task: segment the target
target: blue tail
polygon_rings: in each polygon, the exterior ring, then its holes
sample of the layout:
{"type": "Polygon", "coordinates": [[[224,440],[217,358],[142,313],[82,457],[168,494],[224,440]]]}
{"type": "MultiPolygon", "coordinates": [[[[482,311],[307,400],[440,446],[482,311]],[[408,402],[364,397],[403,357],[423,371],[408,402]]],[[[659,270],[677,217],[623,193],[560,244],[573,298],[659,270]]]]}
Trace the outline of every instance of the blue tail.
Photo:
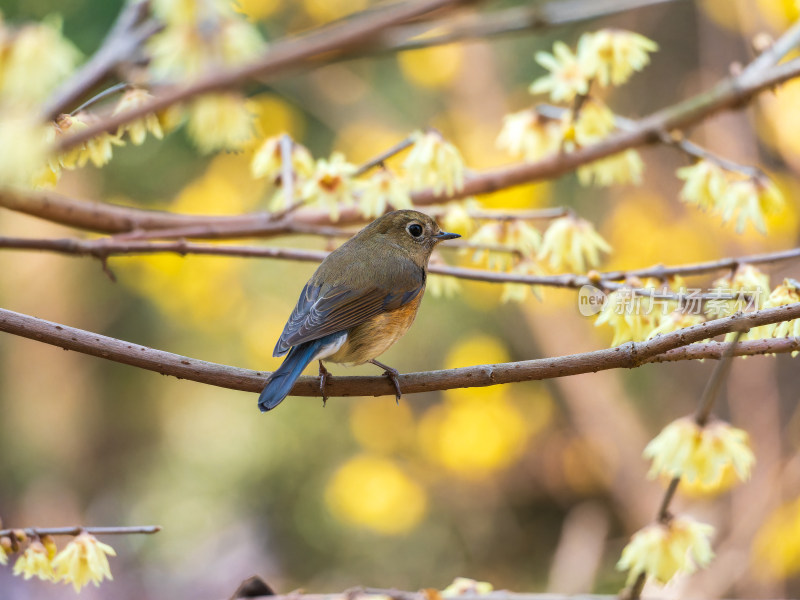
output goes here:
{"type": "Polygon", "coordinates": [[[259,396],[258,405],[262,413],[277,407],[289,393],[295,382],[305,368],[319,351],[328,341],[327,335],[325,338],[309,341],[291,348],[285,360],[270,378],[266,386],[259,396]]]}

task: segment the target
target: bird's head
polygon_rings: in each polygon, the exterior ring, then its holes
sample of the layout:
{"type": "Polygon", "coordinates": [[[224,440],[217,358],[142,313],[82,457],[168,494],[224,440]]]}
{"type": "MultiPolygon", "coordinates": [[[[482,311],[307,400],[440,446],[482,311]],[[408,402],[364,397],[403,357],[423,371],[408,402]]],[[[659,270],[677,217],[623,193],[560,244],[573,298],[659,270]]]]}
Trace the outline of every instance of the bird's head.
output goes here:
{"type": "Polygon", "coordinates": [[[461,237],[459,234],[444,232],[432,217],[416,210],[398,210],[383,215],[364,230],[365,234],[369,229],[375,234],[383,235],[387,240],[405,250],[416,259],[427,261],[434,247],[440,242],[461,237]]]}

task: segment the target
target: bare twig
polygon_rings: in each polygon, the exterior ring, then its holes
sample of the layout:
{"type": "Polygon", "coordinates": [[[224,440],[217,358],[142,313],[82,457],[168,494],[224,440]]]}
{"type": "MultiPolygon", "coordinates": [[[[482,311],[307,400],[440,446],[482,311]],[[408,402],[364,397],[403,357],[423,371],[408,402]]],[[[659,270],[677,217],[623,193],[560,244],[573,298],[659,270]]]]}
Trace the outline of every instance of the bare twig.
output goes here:
{"type": "Polygon", "coordinates": [[[142,106],[105,118],[75,134],[63,137],[56,150],[60,152],[79,145],[100,134],[115,131],[120,126],[202,94],[238,88],[255,81],[266,82],[298,65],[323,58],[329,60],[339,53],[359,46],[373,39],[385,29],[445,8],[458,5],[465,0],[419,0],[415,2],[397,2],[380,9],[373,9],[305,34],[274,43],[261,57],[244,65],[225,70],[216,70],[196,80],[167,89],[142,106]]]}
{"type": "Polygon", "coordinates": [[[145,0],[138,2],[132,2],[125,5],[101,46],[83,67],[59,89],[44,109],[44,114],[48,120],[52,120],[62,113],[69,112],[80,99],[109,76],[120,63],[130,59],[137,49],[150,37],[161,29],[162,25],[149,17],[149,0],[145,0]]]}
{"type": "Polygon", "coordinates": [[[385,161],[406,149],[414,143],[413,139],[409,136],[399,142],[393,146],[372,159],[361,165],[353,174],[354,177],[360,176],[377,166],[382,165],[385,161]]]}
{"type": "Polygon", "coordinates": [[[281,167],[281,182],[284,199],[286,206],[293,206],[295,197],[294,186],[295,173],[292,164],[292,147],[294,143],[292,139],[287,134],[283,134],[280,139],[281,167]]]}
{"type": "MultiPolygon", "coordinates": [[[[733,331],[739,331],[762,325],[800,318],[800,303],[788,305],[714,320],[659,336],[644,342],[628,343],[617,347],[579,354],[508,363],[479,365],[471,367],[399,375],[399,382],[405,394],[469,387],[479,387],[524,381],[539,380],[618,368],[636,368],[671,350],[733,331]]],[[[207,362],[158,350],[0,308],[0,331],[86,354],[164,374],[226,388],[259,393],[266,383],[269,373],[249,370],[207,362]]],[[[325,389],[327,397],[395,395],[395,387],[384,376],[364,377],[329,377],[325,389]]],[[[290,393],[299,396],[320,396],[319,377],[300,377],[290,393]]],[[[790,350],[789,346],[774,345],[769,351],[790,350]]]]}
{"type": "Polygon", "coordinates": [[[0,536],[9,536],[18,531],[23,531],[27,536],[62,535],[76,536],[83,532],[95,535],[117,535],[140,534],[153,534],[162,530],[161,526],[156,525],[154,526],[119,526],[97,527],[72,526],[68,527],[36,527],[9,529],[4,529],[0,530],[0,536]]]}
{"type": "Polygon", "coordinates": [[[476,14],[466,19],[456,20],[452,19],[432,20],[422,24],[397,27],[389,30],[379,37],[379,43],[369,48],[368,52],[397,52],[418,49],[472,39],[484,39],[497,36],[520,33],[527,33],[596,19],[627,11],[670,2],[675,0],[563,0],[555,2],[518,6],[493,12],[476,14]],[[435,35],[423,35],[430,31],[444,31],[435,35]]]}

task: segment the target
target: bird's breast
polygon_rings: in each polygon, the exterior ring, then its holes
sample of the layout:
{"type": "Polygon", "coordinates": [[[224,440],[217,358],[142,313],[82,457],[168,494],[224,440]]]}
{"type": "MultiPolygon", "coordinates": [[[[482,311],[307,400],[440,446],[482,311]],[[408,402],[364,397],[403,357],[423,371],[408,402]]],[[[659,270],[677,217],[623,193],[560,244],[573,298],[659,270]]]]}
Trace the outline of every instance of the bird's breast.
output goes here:
{"type": "Polygon", "coordinates": [[[361,364],[377,357],[383,353],[405,334],[412,324],[416,316],[424,292],[424,288],[414,299],[401,307],[375,316],[349,330],[346,339],[340,348],[326,359],[338,363],[361,364]]]}

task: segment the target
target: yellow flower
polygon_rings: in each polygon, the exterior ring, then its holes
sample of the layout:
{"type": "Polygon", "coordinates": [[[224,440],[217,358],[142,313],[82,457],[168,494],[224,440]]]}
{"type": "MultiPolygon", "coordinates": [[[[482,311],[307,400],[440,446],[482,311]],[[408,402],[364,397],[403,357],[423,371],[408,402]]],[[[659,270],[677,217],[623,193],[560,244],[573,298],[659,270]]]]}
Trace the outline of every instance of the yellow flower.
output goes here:
{"type": "Polygon", "coordinates": [[[82,533],[72,540],[55,558],[52,562],[56,580],[73,584],[74,590],[78,591],[90,581],[96,586],[104,579],[113,580],[108,562],[107,555],[116,556],[114,549],[109,545],[99,542],[92,534],[82,533]]]}
{"type": "Polygon", "coordinates": [[[504,228],[502,223],[498,221],[489,221],[480,226],[476,232],[469,238],[469,242],[477,246],[487,246],[490,248],[479,248],[474,251],[472,257],[472,261],[476,263],[482,263],[486,260],[486,269],[503,271],[511,266],[513,258],[510,252],[502,249],[494,249],[491,247],[501,247],[504,234],[504,228]]]}
{"type": "Polygon", "coordinates": [[[545,117],[532,110],[525,110],[515,113],[506,115],[503,119],[503,126],[496,142],[497,147],[507,151],[513,158],[523,158],[527,161],[534,161],[557,152],[560,147],[563,137],[562,121],[545,117]]]}
{"type": "Polygon", "coordinates": [[[488,594],[494,590],[493,585],[488,582],[480,582],[472,579],[461,577],[456,577],[451,584],[444,589],[440,594],[444,597],[454,597],[462,595],[475,595],[488,594]]]}
{"type": "Polygon", "coordinates": [[[468,198],[464,200],[448,203],[446,210],[442,218],[441,223],[443,227],[446,231],[459,233],[464,236],[470,235],[477,227],[477,222],[470,214],[470,210],[476,210],[480,208],[479,203],[473,198],[468,198]]]}
{"type": "MultiPolygon", "coordinates": [[[[120,127],[116,135],[120,137],[127,132],[131,141],[135,145],[141,145],[145,141],[148,131],[156,138],[160,140],[164,135],[159,118],[156,114],[148,114],[143,117],[120,127]]],[[[148,91],[141,88],[134,88],[125,92],[118,103],[113,112],[114,115],[129,111],[148,103],[153,97],[148,91]]]]}
{"type": "Polygon", "coordinates": [[[329,160],[319,158],[312,178],[303,186],[303,198],[309,202],[315,202],[328,209],[333,221],[338,220],[340,204],[353,205],[353,184],[352,175],[356,170],[355,166],[347,162],[343,154],[336,152],[331,155],[329,160]]]}
{"type": "Polygon", "coordinates": [[[632,149],[628,149],[623,152],[598,160],[578,168],[577,173],[580,183],[585,186],[593,182],[597,185],[605,187],[617,184],[640,184],[644,164],[638,152],[632,149]]]}
{"type": "Polygon", "coordinates": [[[574,137],[576,142],[580,145],[587,145],[598,141],[608,136],[615,129],[614,116],[613,112],[601,101],[590,97],[582,106],[579,112],[577,120],[574,125],[574,137]]]}
{"type": "MultiPolygon", "coordinates": [[[[280,180],[282,169],[281,139],[285,133],[265,139],[258,147],[254,154],[250,165],[253,178],[266,178],[276,183],[280,180]]],[[[292,170],[297,178],[307,178],[313,173],[315,166],[312,154],[302,145],[290,139],[292,170]]]]}
{"type": "Polygon", "coordinates": [[[44,100],[53,89],[73,71],[80,58],[81,54],[73,44],[61,35],[61,20],[57,18],[49,18],[42,22],[24,26],[10,34],[0,43],[0,95],[6,102],[30,105],[44,100]]]}
{"type": "Polygon", "coordinates": [[[30,186],[35,178],[41,177],[41,173],[47,170],[49,145],[47,139],[48,131],[47,126],[43,125],[32,115],[32,111],[0,111],[0,186],[30,186]]]}
{"type": "Polygon", "coordinates": [[[488,258],[489,269],[505,270],[511,265],[512,255],[508,250],[515,250],[522,258],[532,257],[537,251],[541,244],[541,235],[536,229],[523,220],[515,219],[511,220],[492,220],[481,226],[469,241],[474,244],[492,246],[502,246],[504,250],[478,249],[473,255],[473,262],[480,262],[488,258]]]}
{"type": "Polygon", "coordinates": [[[596,268],[600,263],[600,252],[610,252],[611,248],[608,244],[596,231],[590,222],[570,215],[553,220],[544,235],[537,259],[546,262],[552,272],[571,272],[584,273],[587,269],[596,268]]]}
{"type": "Polygon", "coordinates": [[[706,160],[701,160],[691,166],[684,167],[677,169],[677,177],[685,182],[680,194],[680,199],[688,204],[694,205],[703,210],[708,210],[716,207],[724,192],[728,183],[726,172],[716,165],[706,160]]]}
{"type": "Polygon", "coordinates": [[[8,565],[8,554],[12,552],[12,547],[11,540],[6,536],[2,536],[4,537],[0,537],[0,565],[8,565]]]}
{"type": "Polygon", "coordinates": [[[207,153],[217,150],[239,150],[252,138],[254,117],[244,97],[238,93],[207,94],[193,100],[188,110],[189,114],[188,133],[202,153],[207,153]]]}
{"type": "Polygon", "coordinates": [[[437,298],[441,297],[447,299],[455,297],[461,293],[461,285],[458,279],[454,277],[434,274],[429,274],[427,278],[427,287],[428,293],[437,298]]]}
{"type": "MultiPolygon", "coordinates": [[[[705,313],[713,318],[721,318],[749,308],[753,310],[760,310],[769,296],[771,291],[769,276],[750,264],[744,264],[739,266],[733,276],[728,275],[714,281],[709,292],[721,295],[736,295],[736,299],[710,299],[705,304],[705,313]]],[[[756,339],[751,336],[759,328],[755,328],[746,335],[748,339],[756,339]]]]}
{"type": "Polygon", "coordinates": [[[614,336],[610,346],[617,346],[628,341],[641,341],[647,338],[654,326],[657,316],[648,309],[650,299],[635,295],[631,289],[625,288],[610,293],[595,322],[595,326],[606,324],[612,327],[614,331],[614,336]]]}
{"type": "Polygon", "coordinates": [[[588,38],[586,42],[579,45],[580,49],[579,60],[588,78],[597,78],[598,82],[603,86],[613,85],[617,86],[626,82],[634,72],[642,70],[650,61],[649,53],[658,50],[658,45],[651,40],[639,34],[622,30],[603,29],[594,33],[584,34],[581,39],[588,38]]]}
{"type": "Polygon", "coordinates": [[[35,576],[43,580],[54,580],[55,576],[46,547],[40,542],[36,541],[31,543],[25,551],[16,561],[13,570],[13,575],[22,575],[25,580],[30,579],[35,576]]]}
{"type": "MultiPolygon", "coordinates": [[[[751,339],[795,337],[800,336],[800,319],[792,319],[792,320],[761,326],[751,329],[748,336],[751,339]]],[[[763,308],[773,308],[795,303],[800,301],[800,291],[791,280],[786,279],[783,283],[775,288],[763,304],[763,308]]],[[[797,356],[798,351],[793,351],[792,356],[797,356]]]]}
{"type": "Polygon", "coordinates": [[[404,182],[385,167],[376,171],[368,181],[361,188],[361,194],[358,202],[359,208],[363,215],[370,218],[375,218],[385,213],[390,206],[392,210],[411,209],[412,205],[408,190],[404,182]]]}
{"type": "Polygon", "coordinates": [[[688,314],[679,310],[675,310],[660,319],[659,325],[652,330],[648,335],[646,339],[651,339],[659,335],[666,334],[684,328],[699,324],[704,321],[703,316],[698,314],[688,314]]]}
{"type": "Polygon", "coordinates": [[[621,557],[616,566],[618,570],[628,570],[628,584],[633,583],[642,573],[662,584],[669,582],[675,575],[692,573],[699,567],[706,567],[714,556],[710,543],[710,537],[715,529],[710,525],[697,522],[687,517],[675,517],[668,524],[656,523],[649,525],[637,532],[623,550],[621,557]]]}
{"type": "MultiPolygon", "coordinates": [[[[552,101],[570,101],[577,95],[585,95],[588,91],[590,77],[576,56],[567,45],[560,41],[556,41],[553,47],[553,54],[541,51],[535,54],[535,60],[551,73],[535,80],[529,88],[531,94],[549,93],[552,101]]],[[[583,37],[579,43],[578,56],[582,53],[585,42],[583,37]]]]}
{"type": "MultiPolygon", "coordinates": [[[[67,169],[74,169],[78,167],[83,167],[90,161],[96,167],[100,168],[110,161],[113,155],[113,147],[125,145],[123,141],[116,135],[105,133],[97,136],[67,151],[59,157],[60,165],[67,169]]],[[[81,112],[74,115],[63,114],[58,117],[56,131],[57,137],[72,129],[79,131],[98,121],[99,117],[89,113],[81,112]]]]}
{"type": "Polygon", "coordinates": [[[448,195],[452,195],[455,191],[463,189],[464,181],[464,166],[462,158],[455,146],[445,140],[440,133],[433,131],[424,132],[416,131],[410,137],[415,141],[403,164],[407,174],[411,190],[415,191],[431,187],[435,195],[441,195],[443,191],[448,195]]]}
{"type": "Polygon", "coordinates": [[[722,215],[722,222],[726,223],[736,217],[736,233],[742,233],[748,220],[750,220],[756,229],[763,234],[766,234],[766,225],[763,216],[780,213],[784,208],[785,202],[781,193],[774,184],[754,179],[747,179],[730,182],[719,201],[718,205],[722,215]]]}
{"type": "MultiPolygon", "coordinates": [[[[526,300],[529,293],[532,293],[538,300],[542,300],[541,288],[539,286],[523,283],[516,283],[510,282],[504,284],[501,299],[504,303],[509,301],[522,302],[526,300]]],[[[536,262],[529,260],[525,260],[514,266],[510,271],[511,274],[528,275],[542,275],[542,270],[536,262]]]]}
{"type": "Polygon", "coordinates": [[[652,460],[649,476],[685,477],[689,483],[697,480],[710,487],[717,485],[721,482],[725,467],[730,464],[742,481],[749,478],[755,458],[749,446],[749,437],[745,431],[735,428],[723,421],[714,421],[701,428],[692,418],[684,417],[673,422],[666,427],[648,444],[643,453],[645,457],[652,460]]]}

